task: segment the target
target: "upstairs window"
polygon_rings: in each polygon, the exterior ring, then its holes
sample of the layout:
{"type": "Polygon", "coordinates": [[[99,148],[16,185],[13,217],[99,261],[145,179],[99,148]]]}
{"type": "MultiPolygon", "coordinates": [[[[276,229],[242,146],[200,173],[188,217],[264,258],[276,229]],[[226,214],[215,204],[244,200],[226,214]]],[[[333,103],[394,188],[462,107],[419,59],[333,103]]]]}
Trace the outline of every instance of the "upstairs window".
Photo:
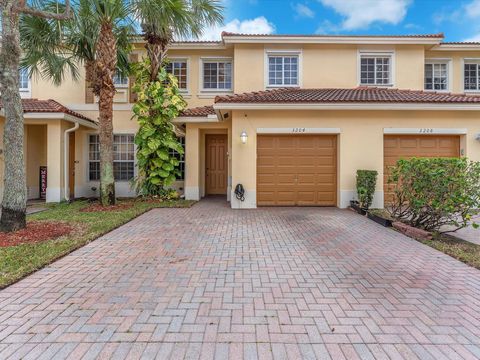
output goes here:
{"type": "Polygon", "coordinates": [[[360,60],[360,85],[392,85],[391,67],[392,59],[390,55],[361,55],[360,60]]]}
{"type": "Polygon", "coordinates": [[[232,63],[230,60],[222,61],[210,60],[206,61],[206,59],[203,63],[203,90],[215,90],[228,91],[232,90],[232,63]]]}
{"type": "Polygon", "coordinates": [[[268,55],[268,86],[299,86],[299,55],[268,55]]]}
{"type": "Polygon", "coordinates": [[[29,83],[30,79],[29,76],[28,69],[23,68],[19,70],[19,89],[22,90],[29,90],[29,83]]]}
{"type": "Polygon", "coordinates": [[[465,63],[464,66],[464,89],[467,91],[479,91],[480,89],[480,76],[479,78],[480,70],[480,63],[465,63]]]}
{"type": "Polygon", "coordinates": [[[178,86],[180,90],[187,90],[187,61],[185,60],[173,60],[167,64],[166,67],[166,71],[176,77],[178,81],[178,86]]]}
{"type": "Polygon", "coordinates": [[[425,63],[425,90],[434,90],[443,91],[448,90],[448,63],[444,62],[434,62],[430,63],[425,63]]]}
{"type": "Polygon", "coordinates": [[[117,88],[123,88],[128,87],[128,77],[123,75],[118,71],[116,71],[113,78],[114,86],[117,88]]]}
{"type": "MultiPolygon", "coordinates": [[[[134,135],[130,134],[119,134],[114,136],[113,142],[114,160],[114,179],[117,181],[130,181],[134,176],[134,135]]],[[[93,134],[89,136],[89,181],[100,181],[100,166],[99,135],[93,134]]]]}

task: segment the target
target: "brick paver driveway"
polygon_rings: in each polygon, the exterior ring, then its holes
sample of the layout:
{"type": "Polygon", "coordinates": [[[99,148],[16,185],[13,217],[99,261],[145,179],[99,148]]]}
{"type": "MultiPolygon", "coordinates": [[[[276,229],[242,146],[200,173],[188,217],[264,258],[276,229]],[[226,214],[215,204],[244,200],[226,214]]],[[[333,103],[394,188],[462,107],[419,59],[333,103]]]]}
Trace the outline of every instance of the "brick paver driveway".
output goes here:
{"type": "Polygon", "coordinates": [[[319,208],[266,208],[255,210],[232,211],[218,201],[204,201],[189,209],[158,209],[148,213],[8,288],[0,292],[0,359],[13,358],[130,358],[148,357],[167,358],[312,358],[390,358],[451,359],[480,358],[480,272],[436,251],[346,210],[319,208]]]}

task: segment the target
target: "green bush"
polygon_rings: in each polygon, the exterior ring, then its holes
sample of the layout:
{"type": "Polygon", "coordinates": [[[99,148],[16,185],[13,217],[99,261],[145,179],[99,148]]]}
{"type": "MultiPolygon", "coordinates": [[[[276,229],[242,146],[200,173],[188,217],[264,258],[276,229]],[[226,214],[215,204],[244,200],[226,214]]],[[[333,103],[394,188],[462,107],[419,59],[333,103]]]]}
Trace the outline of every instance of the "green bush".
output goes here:
{"type": "Polygon", "coordinates": [[[376,186],[378,172],[373,170],[357,170],[356,181],[356,188],[359,201],[362,208],[367,209],[371,206],[376,186]]]}
{"type": "Polygon", "coordinates": [[[442,232],[451,232],[466,227],[471,223],[476,228],[477,224],[472,222],[472,217],[480,212],[480,163],[470,161],[465,158],[413,158],[408,160],[399,160],[395,166],[391,168],[388,183],[394,185],[393,202],[387,208],[393,218],[415,227],[429,231],[442,232]]]}

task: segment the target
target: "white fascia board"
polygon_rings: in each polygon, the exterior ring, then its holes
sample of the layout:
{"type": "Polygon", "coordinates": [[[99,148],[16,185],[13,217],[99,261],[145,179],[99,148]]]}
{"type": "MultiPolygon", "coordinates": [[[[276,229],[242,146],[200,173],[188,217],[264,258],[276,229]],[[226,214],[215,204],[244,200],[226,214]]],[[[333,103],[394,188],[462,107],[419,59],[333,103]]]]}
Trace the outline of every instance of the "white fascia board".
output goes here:
{"type": "Polygon", "coordinates": [[[218,103],[213,106],[215,110],[461,110],[480,111],[480,103],[476,104],[468,104],[462,103],[456,104],[420,103],[346,103],[314,103],[310,104],[300,103],[218,103]]]}
{"type": "Polygon", "coordinates": [[[429,50],[434,51],[480,51],[480,44],[440,44],[436,46],[429,50]]]}
{"type": "Polygon", "coordinates": [[[384,134],[394,134],[403,135],[401,134],[409,135],[413,134],[422,135],[464,135],[468,133],[467,128],[384,128],[384,134]]]}
{"type": "Polygon", "coordinates": [[[438,45],[443,38],[425,38],[421,37],[403,38],[381,37],[327,37],[321,36],[317,37],[313,36],[309,37],[295,36],[276,37],[262,36],[255,37],[241,36],[225,36],[223,40],[225,44],[233,43],[273,43],[290,44],[294,43],[309,44],[413,44],[434,45],[438,45]]]}
{"type": "Polygon", "coordinates": [[[34,112],[27,112],[23,114],[25,119],[41,119],[45,120],[54,119],[63,120],[75,123],[78,123],[83,126],[94,129],[98,129],[98,125],[96,124],[81,118],[79,118],[73,115],[62,113],[52,113],[44,112],[40,113],[34,112]]]}
{"type": "Polygon", "coordinates": [[[209,116],[201,117],[178,117],[171,121],[174,123],[206,123],[206,122],[210,123],[219,122],[218,118],[214,114],[214,117],[209,116]]]}

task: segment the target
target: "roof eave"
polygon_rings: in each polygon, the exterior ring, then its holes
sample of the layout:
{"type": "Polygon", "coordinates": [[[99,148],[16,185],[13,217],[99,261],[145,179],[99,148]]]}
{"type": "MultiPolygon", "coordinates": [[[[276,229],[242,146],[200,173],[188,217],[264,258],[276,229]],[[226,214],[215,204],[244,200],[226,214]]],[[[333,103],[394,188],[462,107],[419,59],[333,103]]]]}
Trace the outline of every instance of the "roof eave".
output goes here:
{"type": "Polygon", "coordinates": [[[434,51],[480,51],[480,44],[440,44],[436,46],[435,46],[430,50],[434,51]]]}
{"type": "Polygon", "coordinates": [[[290,103],[286,102],[280,103],[217,103],[212,106],[216,110],[417,110],[440,111],[457,110],[480,111],[480,103],[417,103],[373,102],[344,102],[328,103],[324,102],[312,103],[290,103]]]}
{"type": "Polygon", "coordinates": [[[308,44],[407,44],[430,45],[438,45],[444,37],[433,37],[429,38],[423,37],[406,37],[402,38],[390,37],[329,37],[321,36],[317,37],[313,36],[274,36],[230,36],[223,36],[223,41],[225,44],[246,43],[272,43],[291,44],[295,43],[308,44]]]}

